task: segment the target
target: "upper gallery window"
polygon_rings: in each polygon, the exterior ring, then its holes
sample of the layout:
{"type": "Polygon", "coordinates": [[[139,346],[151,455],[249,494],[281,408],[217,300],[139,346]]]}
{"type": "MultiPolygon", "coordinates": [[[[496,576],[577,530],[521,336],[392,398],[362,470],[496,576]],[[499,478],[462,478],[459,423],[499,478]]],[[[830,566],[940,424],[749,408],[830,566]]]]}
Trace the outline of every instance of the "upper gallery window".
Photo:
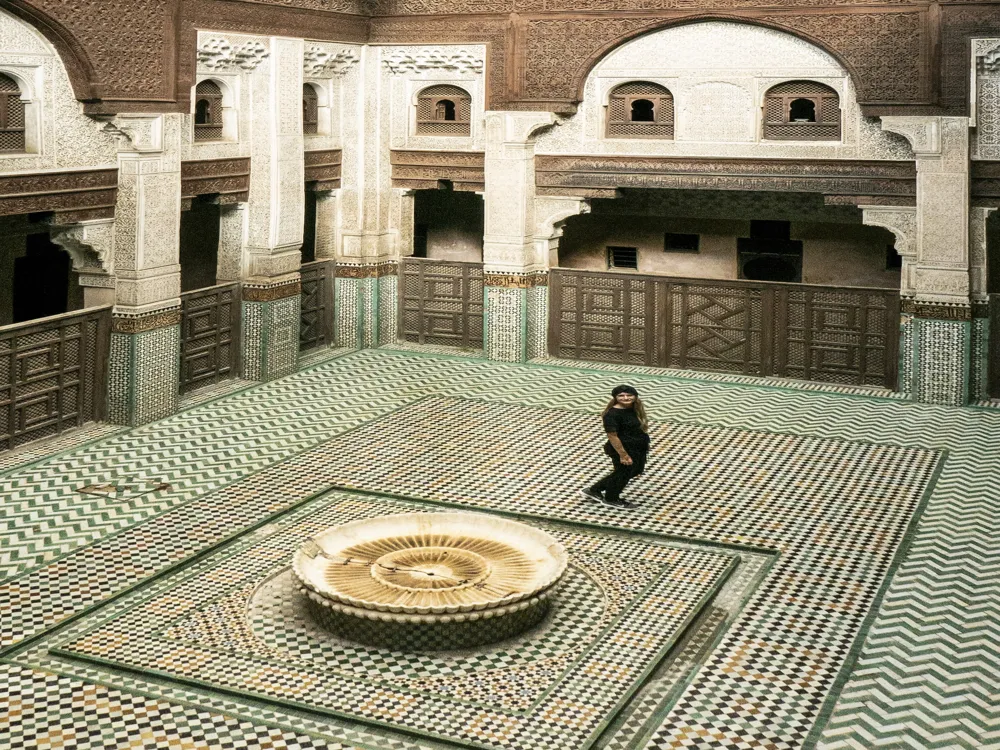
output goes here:
{"type": "Polygon", "coordinates": [[[316,135],[319,131],[319,98],[315,87],[307,83],[303,85],[303,133],[306,135],[316,135]]]}
{"type": "Polygon", "coordinates": [[[763,135],[764,139],[783,140],[841,140],[841,112],[838,94],[832,88],[816,82],[806,81],[792,81],[779,84],[769,89],[765,95],[763,135]]]}
{"type": "Polygon", "coordinates": [[[611,91],[609,100],[606,133],[609,138],[637,137],[642,138],[673,139],[674,135],[674,114],[673,97],[669,90],[657,84],[637,81],[620,85],[611,91]]]}
{"type": "Polygon", "coordinates": [[[418,93],[416,119],[416,135],[469,136],[471,132],[471,95],[457,86],[437,85],[425,89],[418,93]]]}
{"type": "Polygon", "coordinates": [[[196,88],[195,115],[194,125],[195,129],[194,137],[195,141],[213,141],[222,140],[224,136],[223,109],[223,93],[217,82],[206,80],[199,83],[196,88]]]}
{"type": "Polygon", "coordinates": [[[25,104],[21,99],[21,92],[18,83],[8,76],[0,73],[0,152],[7,152],[22,153],[26,151],[26,127],[25,104]]]}

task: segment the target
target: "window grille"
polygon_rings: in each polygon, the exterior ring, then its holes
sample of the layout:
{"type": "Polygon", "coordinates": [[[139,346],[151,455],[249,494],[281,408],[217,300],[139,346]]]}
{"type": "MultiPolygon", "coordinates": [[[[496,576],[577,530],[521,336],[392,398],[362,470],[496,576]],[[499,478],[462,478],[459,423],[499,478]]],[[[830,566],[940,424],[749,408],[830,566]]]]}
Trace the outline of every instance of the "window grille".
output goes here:
{"type": "Polygon", "coordinates": [[[765,94],[763,138],[771,140],[841,140],[841,112],[838,94],[828,86],[813,81],[791,81],[774,86],[765,94]]]}
{"type": "Polygon", "coordinates": [[[303,134],[310,135],[319,133],[319,98],[316,90],[311,84],[303,84],[303,134]]]}
{"type": "Polygon", "coordinates": [[[471,132],[471,97],[468,92],[456,86],[441,85],[430,87],[421,91],[417,99],[417,112],[416,135],[453,136],[469,136],[471,132]]]}
{"type": "Polygon", "coordinates": [[[607,246],[608,268],[618,268],[637,269],[637,247],[612,246],[607,246]]]}
{"type": "Polygon", "coordinates": [[[674,106],[672,94],[665,88],[654,83],[637,81],[623,84],[612,90],[609,99],[606,129],[606,135],[610,138],[643,138],[672,139],[674,135],[674,106]]]}
{"type": "Polygon", "coordinates": [[[223,139],[222,92],[218,84],[213,81],[207,80],[198,84],[196,88],[195,121],[195,141],[215,141],[223,139]]]}
{"type": "Polygon", "coordinates": [[[21,99],[21,92],[16,81],[6,75],[0,74],[0,152],[7,152],[22,153],[26,151],[26,127],[25,104],[21,99]]]}

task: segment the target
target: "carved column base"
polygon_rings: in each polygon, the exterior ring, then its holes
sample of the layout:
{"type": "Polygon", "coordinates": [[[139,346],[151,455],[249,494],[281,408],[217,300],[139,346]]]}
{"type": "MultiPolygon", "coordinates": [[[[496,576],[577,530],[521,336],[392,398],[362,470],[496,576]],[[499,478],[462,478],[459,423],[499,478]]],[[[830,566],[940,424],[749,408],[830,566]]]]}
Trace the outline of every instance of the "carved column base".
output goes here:
{"type": "Polygon", "coordinates": [[[108,422],[136,427],[169,416],[177,411],[179,395],[179,370],[181,339],[181,312],[179,308],[170,308],[133,315],[120,310],[113,315],[109,359],[108,392],[108,422]]]}
{"type": "Polygon", "coordinates": [[[243,376],[246,380],[265,382],[286,376],[296,371],[298,361],[301,302],[301,284],[299,278],[272,283],[260,283],[246,282],[242,287],[243,366],[243,376]]]}
{"type": "Polygon", "coordinates": [[[487,271],[484,275],[484,352],[490,360],[509,362],[522,362],[544,355],[547,350],[547,330],[548,290],[546,273],[492,273],[487,271]]]}
{"type": "Polygon", "coordinates": [[[355,348],[373,348],[396,341],[398,325],[398,265],[395,261],[368,265],[336,265],[335,324],[337,346],[355,348]]]}
{"type": "Polygon", "coordinates": [[[905,300],[904,311],[912,317],[908,324],[909,331],[905,330],[901,350],[903,358],[910,356],[909,366],[900,367],[901,380],[908,371],[910,380],[908,391],[915,402],[959,406],[967,404],[970,400],[972,328],[971,307],[961,305],[933,305],[905,300]]]}

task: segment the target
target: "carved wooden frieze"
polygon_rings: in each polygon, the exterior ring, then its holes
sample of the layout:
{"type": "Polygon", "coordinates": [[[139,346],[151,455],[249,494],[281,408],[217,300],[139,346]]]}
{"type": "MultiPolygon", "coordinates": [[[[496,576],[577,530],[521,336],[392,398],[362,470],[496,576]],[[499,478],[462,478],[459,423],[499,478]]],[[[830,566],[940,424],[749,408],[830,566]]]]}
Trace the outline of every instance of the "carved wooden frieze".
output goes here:
{"type": "Polygon", "coordinates": [[[219,194],[221,203],[229,204],[249,201],[250,174],[251,158],[225,158],[196,161],[184,161],[181,165],[182,187],[182,198],[187,199],[200,195],[219,194]]]}
{"type": "Polygon", "coordinates": [[[361,279],[366,278],[380,278],[386,276],[393,276],[398,273],[399,265],[397,261],[387,261],[374,264],[351,264],[337,263],[335,269],[335,276],[339,278],[361,279]]]}
{"type": "Polygon", "coordinates": [[[408,189],[436,189],[440,180],[446,180],[452,183],[455,190],[474,191],[483,191],[485,187],[484,167],[485,163],[485,156],[483,152],[431,151],[392,150],[390,156],[392,187],[408,189]]]}
{"type": "Polygon", "coordinates": [[[325,191],[337,189],[341,186],[342,150],[318,150],[305,152],[305,182],[314,184],[314,190],[325,191]]]}
{"type": "Polygon", "coordinates": [[[914,200],[916,193],[916,171],[914,162],[904,161],[819,160],[778,160],[719,158],[675,158],[596,156],[551,156],[539,155],[535,162],[537,188],[540,195],[580,195],[590,191],[611,191],[623,188],[656,188],[802,192],[849,196],[889,196],[914,200]]]}
{"type": "Polygon", "coordinates": [[[58,223],[63,224],[95,219],[110,218],[114,216],[118,187],[118,168],[36,173],[9,174],[0,177],[0,215],[11,215],[41,212],[54,212],[58,223]]]}

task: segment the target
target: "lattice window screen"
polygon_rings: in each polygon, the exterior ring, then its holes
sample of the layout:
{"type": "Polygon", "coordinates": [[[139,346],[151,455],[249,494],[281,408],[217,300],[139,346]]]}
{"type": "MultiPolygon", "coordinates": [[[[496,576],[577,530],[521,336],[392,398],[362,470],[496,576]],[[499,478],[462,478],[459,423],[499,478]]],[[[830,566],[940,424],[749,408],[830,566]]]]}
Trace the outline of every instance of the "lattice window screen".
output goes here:
{"type": "Polygon", "coordinates": [[[841,140],[841,112],[838,94],[828,86],[813,81],[790,81],[773,86],[765,95],[763,137],[770,140],[841,140]],[[804,122],[792,121],[791,116],[792,103],[799,98],[811,101],[815,106],[816,122],[804,122]]]}
{"type": "Polygon", "coordinates": [[[456,86],[442,85],[430,87],[421,91],[417,101],[417,119],[416,134],[421,135],[452,136],[469,136],[471,132],[471,97],[468,92],[456,86]],[[453,110],[445,105],[448,101],[453,105],[454,119],[446,119],[446,113],[453,110]]]}
{"type": "Polygon", "coordinates": [[[649,82],[636,81],[620,85],[611,92],[608,107],[606,134],[608,138],[643,138],[672,139],[674,135],[674,106],[672,94],[665,87],[649,82]],[[652,104],[654,119],[650,121],[636,121],[632,120],[634,103],[644,99],[652,104]]]}
{"type": "Polygon", "coordinates": [[[25,105],[21,98],[21,92],[17,83],[8,76],[0,74],[0,152],[24,152],[26,148],[25,119],[25,105]]]}
{"type": "Polygon", "coordinates": [[[223,139],[222,92],[218,84],[213,81],[207,80],[197,84],[196,93],[195,141],[214,141],[223,139]]]}
{"type": "Polygon", "coordinates": [[[319,102],[318,95],[315,88],[309,84],[303,84],[303,131],[305,135],[317,134],[319,129],[319,102]]]}

